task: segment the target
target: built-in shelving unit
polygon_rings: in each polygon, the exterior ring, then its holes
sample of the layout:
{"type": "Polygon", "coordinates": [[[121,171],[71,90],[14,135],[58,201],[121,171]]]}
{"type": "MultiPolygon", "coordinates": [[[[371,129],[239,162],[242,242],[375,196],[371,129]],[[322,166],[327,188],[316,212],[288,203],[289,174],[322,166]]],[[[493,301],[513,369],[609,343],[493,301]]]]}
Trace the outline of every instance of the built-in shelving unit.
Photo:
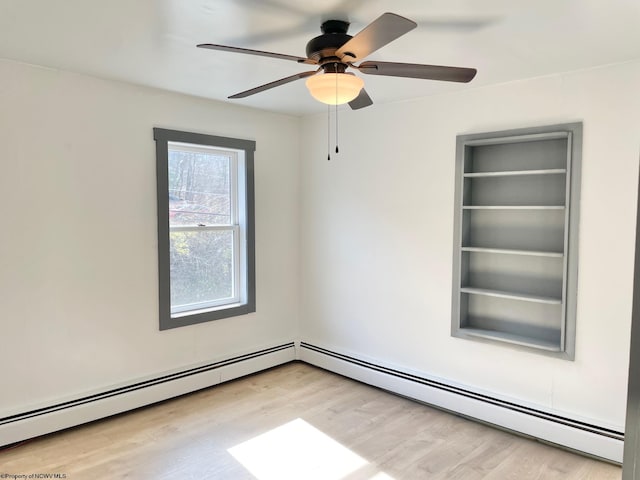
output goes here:
{"type": "Polygon", "coordinates": [[[458,136],[457,146],[453,305],[452,332],[454,336],[513,345],[572,360],[575,349],[575,302],[577,275],[577,238],[582,124],[566,124],[547,127],[458,136]]]}

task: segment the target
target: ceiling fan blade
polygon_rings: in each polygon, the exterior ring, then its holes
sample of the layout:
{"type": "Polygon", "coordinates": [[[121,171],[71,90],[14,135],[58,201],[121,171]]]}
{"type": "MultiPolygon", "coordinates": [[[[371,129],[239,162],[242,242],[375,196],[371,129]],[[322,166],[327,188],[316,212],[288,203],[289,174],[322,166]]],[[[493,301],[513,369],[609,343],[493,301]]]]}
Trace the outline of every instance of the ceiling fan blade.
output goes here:
{"type": "Polygon", "coordinates": [[[212,44],[198,44],[197,47],[234,53],[241,53],[275,58],[294,61],[299,63],[316,64],[317,62],[308,58],[270,52],[248,49],[244,48],[212,44]]]}
{"type": "Polygon", "coordinates": [[[477,70],[473,68],[468,68],[444,66],[401,63],[370,61],[361,63],[357,68],[360,72],[366,74],[377,75],[412,78],[466,83],[471,81],[475,77],[477,70]]]}
{"type": "Polygon", "coordinates": [[[410,20],[392,13],[384,13],[349,40],[336,51],[336,56],[345,61],[354,61],[359,60],[365,57],[415,28],[417,24],[410,20]]]}
{"type": "Polygon", "coordinates": [[[314,18],[313,23],[305,21],[292,26],[286,29],[280,29],[266,30],[249,34],[246,34],[240,37],[225,39],[230,43],[238,43],[250,45],[258,45],[279,40],[294,38],[301,35],[306,35],[317,23],[314,18]]]}
{"type": "Polygon", "coordinates": [[[436,16],[431,16],[413,19],[418,24],[419,28],[425,32],[436,33],[443,31],[447,31],[464,33],[466,32],[471,33],[487,27],[497,22],[499,18],[495,16],[491,16],[449,15],[440,15],[436,16]]]}
{"type": "Polygon", "coordinates": [[[363,88],[355,99],[348,103],[351,109],[355,110],[363,108],[369,106],[373,104],[372,100],[367,93],[364,88],[363,88]]]}
{"type": "Polygon", "coordinates": [[[347,21],[352,17],[353,13],[362,7],[368,0],[338,0],[340,1],[326,2],[335,4],[332,6],[327,6],[322,15],[322,20],[324,21],[338,19],[347,21]]]}
{"type": "Polygon", "coordinates": [[[304,16],[308,16],[312,13],[308,11],[294,5],[291,5],[291,2],[284,4],[280,2],[272,0],[238,0],[237,3],[242,3],[247,4],[247,7],[254,8],[270,8],[276,10],[280,10],[281,13],[289,14],[293,13],[297,15],[304,16]]]}
{"type": "Polygon", "coordinates": [[[316,74],[320,70],[311,71],[303,72],[296,74],[253,88],[233,95],[227,98],[232,99],[244,98],[248,96],[268,90],[294,81],[308,77],[316,74]]]}

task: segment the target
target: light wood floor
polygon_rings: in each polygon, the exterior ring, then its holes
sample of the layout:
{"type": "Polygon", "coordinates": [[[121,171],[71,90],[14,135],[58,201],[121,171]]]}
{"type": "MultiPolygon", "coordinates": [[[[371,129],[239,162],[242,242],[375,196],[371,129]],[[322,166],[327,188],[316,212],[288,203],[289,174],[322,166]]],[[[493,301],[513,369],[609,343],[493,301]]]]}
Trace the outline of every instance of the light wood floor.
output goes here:
{"type": "Polygon", "coordinates": [[[41,438],[8,450],[0,451],[0,474],[61,473],[71,480],[98,479],[211,479],[308,480],[410,479],[509,480],[604,480],[622,478],[620,468],[482,425],[390,394],[301,363],[292,363],[281,367],[126,414],[41,438]]]}

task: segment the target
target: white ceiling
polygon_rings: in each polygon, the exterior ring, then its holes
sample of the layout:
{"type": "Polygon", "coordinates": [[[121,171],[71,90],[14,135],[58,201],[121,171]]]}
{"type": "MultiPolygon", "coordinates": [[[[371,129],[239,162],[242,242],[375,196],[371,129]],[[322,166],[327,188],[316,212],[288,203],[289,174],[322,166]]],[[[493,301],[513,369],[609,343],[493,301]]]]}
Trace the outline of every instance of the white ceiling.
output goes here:
{"type": "Polygon", "coordinates": [[[442,82],[363,75],[367,90],[375,103],[393,102],[443,92],[640,59],[640,0],[186,0],[0,0],[0,57],[175,91],[289,114],[304,114],[323,111],[326,107],[311,99],[302,80],[240,100],[226,100],[227,96],[298,72],[308,70],[309,66],[283,60],[199,49],[194,46],[199,43],[216,43],[301,56],[305,56],[305,42],[320,34],[319,25],[326,19],[345,19],[351,22],[349,33],[353,35],[384,12],[393,12],[416,21],[419,27],[370,56],[373,60],[473,67],[478,69],[478,76],[468,85],[442,82]]]}

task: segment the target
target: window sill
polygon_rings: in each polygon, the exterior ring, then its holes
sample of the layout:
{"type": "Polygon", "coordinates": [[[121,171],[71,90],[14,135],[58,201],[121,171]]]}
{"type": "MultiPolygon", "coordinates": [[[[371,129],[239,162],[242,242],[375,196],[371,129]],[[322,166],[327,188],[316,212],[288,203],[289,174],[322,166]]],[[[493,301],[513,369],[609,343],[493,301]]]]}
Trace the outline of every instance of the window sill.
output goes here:
{"type": "Polygon", "coordinates": [[[176,312],[171,314],[171,319],[177,319],[181,318],[188,317],[195,315],[205,314],[211,312],[216,312],[239,307],[247,304],[245,303],[235,302],[231,303],[198,309],[189,310],[182,312],[176,312]]]}
{"type": "Polygon", "coordinates": [[[188,311],[174,314],[165,317],[161,313],[160,320],[160,330],[166,330],[181,327],[238,316],[245,315],[256,311],[255,303],[233,303],[205,309],[188,311]]]}

